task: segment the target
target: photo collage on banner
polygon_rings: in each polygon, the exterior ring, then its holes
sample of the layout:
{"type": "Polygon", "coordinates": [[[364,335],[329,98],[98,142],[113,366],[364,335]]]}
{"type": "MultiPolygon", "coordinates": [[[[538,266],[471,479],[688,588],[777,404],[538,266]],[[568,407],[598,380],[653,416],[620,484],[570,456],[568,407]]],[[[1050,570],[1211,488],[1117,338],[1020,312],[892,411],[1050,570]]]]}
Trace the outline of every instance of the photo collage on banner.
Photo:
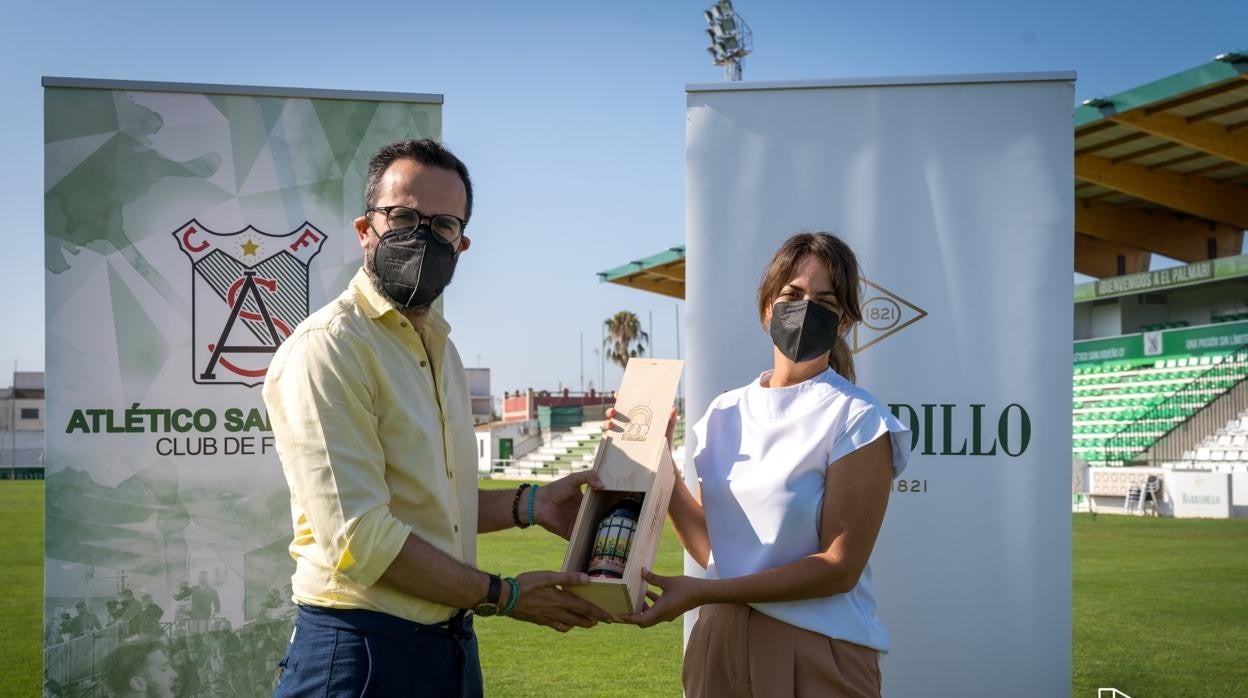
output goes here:
{"type": "Polygon", "coordinates": [[[154,696],[269,696],[293,626],[290,499],[259,390],[274,349],[307,314],[341,292],[360,265],[360,248],[350,221],[362,213],[367,160],[378,147],[401,138],[441,138],[441,96],[45,78],[45,220],[47,412],[45,628],[45,693],[49,695],[112,695],[133,665],[144,666],[154,696]]]}

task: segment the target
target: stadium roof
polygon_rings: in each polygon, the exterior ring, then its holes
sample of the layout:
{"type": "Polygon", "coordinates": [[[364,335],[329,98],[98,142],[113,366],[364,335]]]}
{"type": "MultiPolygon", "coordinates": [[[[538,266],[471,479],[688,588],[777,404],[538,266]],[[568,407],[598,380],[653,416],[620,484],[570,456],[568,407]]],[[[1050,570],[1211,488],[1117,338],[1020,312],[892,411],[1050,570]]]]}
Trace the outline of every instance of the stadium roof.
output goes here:
{"type": "Polygon", "coordinates": [[[600,282],[611,282],[682,299],[684,298],[685,276],[685,246],[675,246],[657,254],[626,264],[598,274],[600,282]]]}
{"type": "Polygon", "coordinates": [[[1152,252],[1187,263],[1240,255],[1248,214],[1248,53],[1227,53],[1206,64],[1109,97],[1089,100],[1075,111],[1075,271],[1097,278],[1147,272],[1152,252]]]}
{"type": "MultiPolygon", "coordinates": [[[[1207,64],[1107,97],[1088,100],[1074,114],[1075,272],[1101,278],[1148,272],[1153,253],[1189,263],[1240,255],[1248,222],[1248,53],[1224,53],[1207,64]]],[[[681,245],[598,274],[600,280],[680,298],[684,298],[685,248],[681,245]]]]}

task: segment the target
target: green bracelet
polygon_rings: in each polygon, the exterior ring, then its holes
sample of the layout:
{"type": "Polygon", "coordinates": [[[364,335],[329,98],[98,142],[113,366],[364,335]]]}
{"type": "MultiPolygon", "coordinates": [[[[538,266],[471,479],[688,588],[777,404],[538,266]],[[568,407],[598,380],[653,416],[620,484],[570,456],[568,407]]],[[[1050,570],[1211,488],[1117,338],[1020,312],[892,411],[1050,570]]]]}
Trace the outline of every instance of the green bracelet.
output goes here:
{"type": "Polygon", "coordinates": [[[520,594],[520,586],[517,580],[511,577],[507,577],[503,579],[510,587],[510,595],[505,605],[499,610],[498,615],[503,616],[509,616],[514,609],[518,601],[520,594]]]}
{"type": "Polygon", "coordinates": [[[527,514],[527,525],[530,526],[536,523],[535,512],[535,500],[537,492],[539,486],[535,484],[530,486],[530,490],[528,499],[527,514]]]}

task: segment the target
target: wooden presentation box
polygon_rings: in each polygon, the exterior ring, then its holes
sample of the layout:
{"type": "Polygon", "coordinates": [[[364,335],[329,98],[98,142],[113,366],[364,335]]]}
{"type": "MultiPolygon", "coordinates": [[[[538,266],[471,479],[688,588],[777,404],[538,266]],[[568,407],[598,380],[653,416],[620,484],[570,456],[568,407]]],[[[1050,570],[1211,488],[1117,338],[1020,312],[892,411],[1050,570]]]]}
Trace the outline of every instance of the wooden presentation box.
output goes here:
{"type": "Polygon", "coordinates": [[[641,508],[622,579],[591,577],[590,583],[567,589],[614,615],[641,611],[644,605],[647,586],[640,573],[654,564],[674,482],[674,466],[665,436],[684,361],[636,357],[628,362],[614,408],[617,414],[598,447],[592,466],[605,486],[602,490],[587,490],[578,513],[563,565],[563,571],[587,571],[599,523],[622,498],[641,498],[641,508]]]}

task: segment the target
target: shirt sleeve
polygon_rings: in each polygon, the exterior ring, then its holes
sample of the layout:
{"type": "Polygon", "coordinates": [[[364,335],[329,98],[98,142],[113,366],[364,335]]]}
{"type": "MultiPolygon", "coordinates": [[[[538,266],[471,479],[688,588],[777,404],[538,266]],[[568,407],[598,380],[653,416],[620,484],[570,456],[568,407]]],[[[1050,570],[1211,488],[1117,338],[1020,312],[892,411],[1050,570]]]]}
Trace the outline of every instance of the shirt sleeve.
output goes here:
{"type": "Polygon", "coordinates": [[[697,469],[697,456],[706,440],[705,435],[708,409],[707,413],[686,429],[685,436],[685,457],[687,465],[692,465],[695,478],[701,480],[701,475],[697,469]]]}
{"type": "Polygon", "coordinates": [[[384,452],[377,434],[378,421],[372,409],[375,388],[372,375],[365,367],[367,349],[358,342],[325,329],[301,334],[285,354],[276,374],[268,377],[263,393],[283,469],[294,498],[301,507],[312,536],[326,556],[327,563],[344,576],[365,587],[373,585],[396,557],[413,528],[395,517],[389,509],[389,491],[385,478],[384,452]]]}
{"type": "Polygon", "coordinates": [[[875,403],[866,403],[864,407],[853,413],[845,430],[835,443],[828,459],[829,465],[879,438],[882,434],[889,433],[891,442],[893,477],[898,477],[906,467],[911,453],[911,432],[893,415],[875,403]]]}

